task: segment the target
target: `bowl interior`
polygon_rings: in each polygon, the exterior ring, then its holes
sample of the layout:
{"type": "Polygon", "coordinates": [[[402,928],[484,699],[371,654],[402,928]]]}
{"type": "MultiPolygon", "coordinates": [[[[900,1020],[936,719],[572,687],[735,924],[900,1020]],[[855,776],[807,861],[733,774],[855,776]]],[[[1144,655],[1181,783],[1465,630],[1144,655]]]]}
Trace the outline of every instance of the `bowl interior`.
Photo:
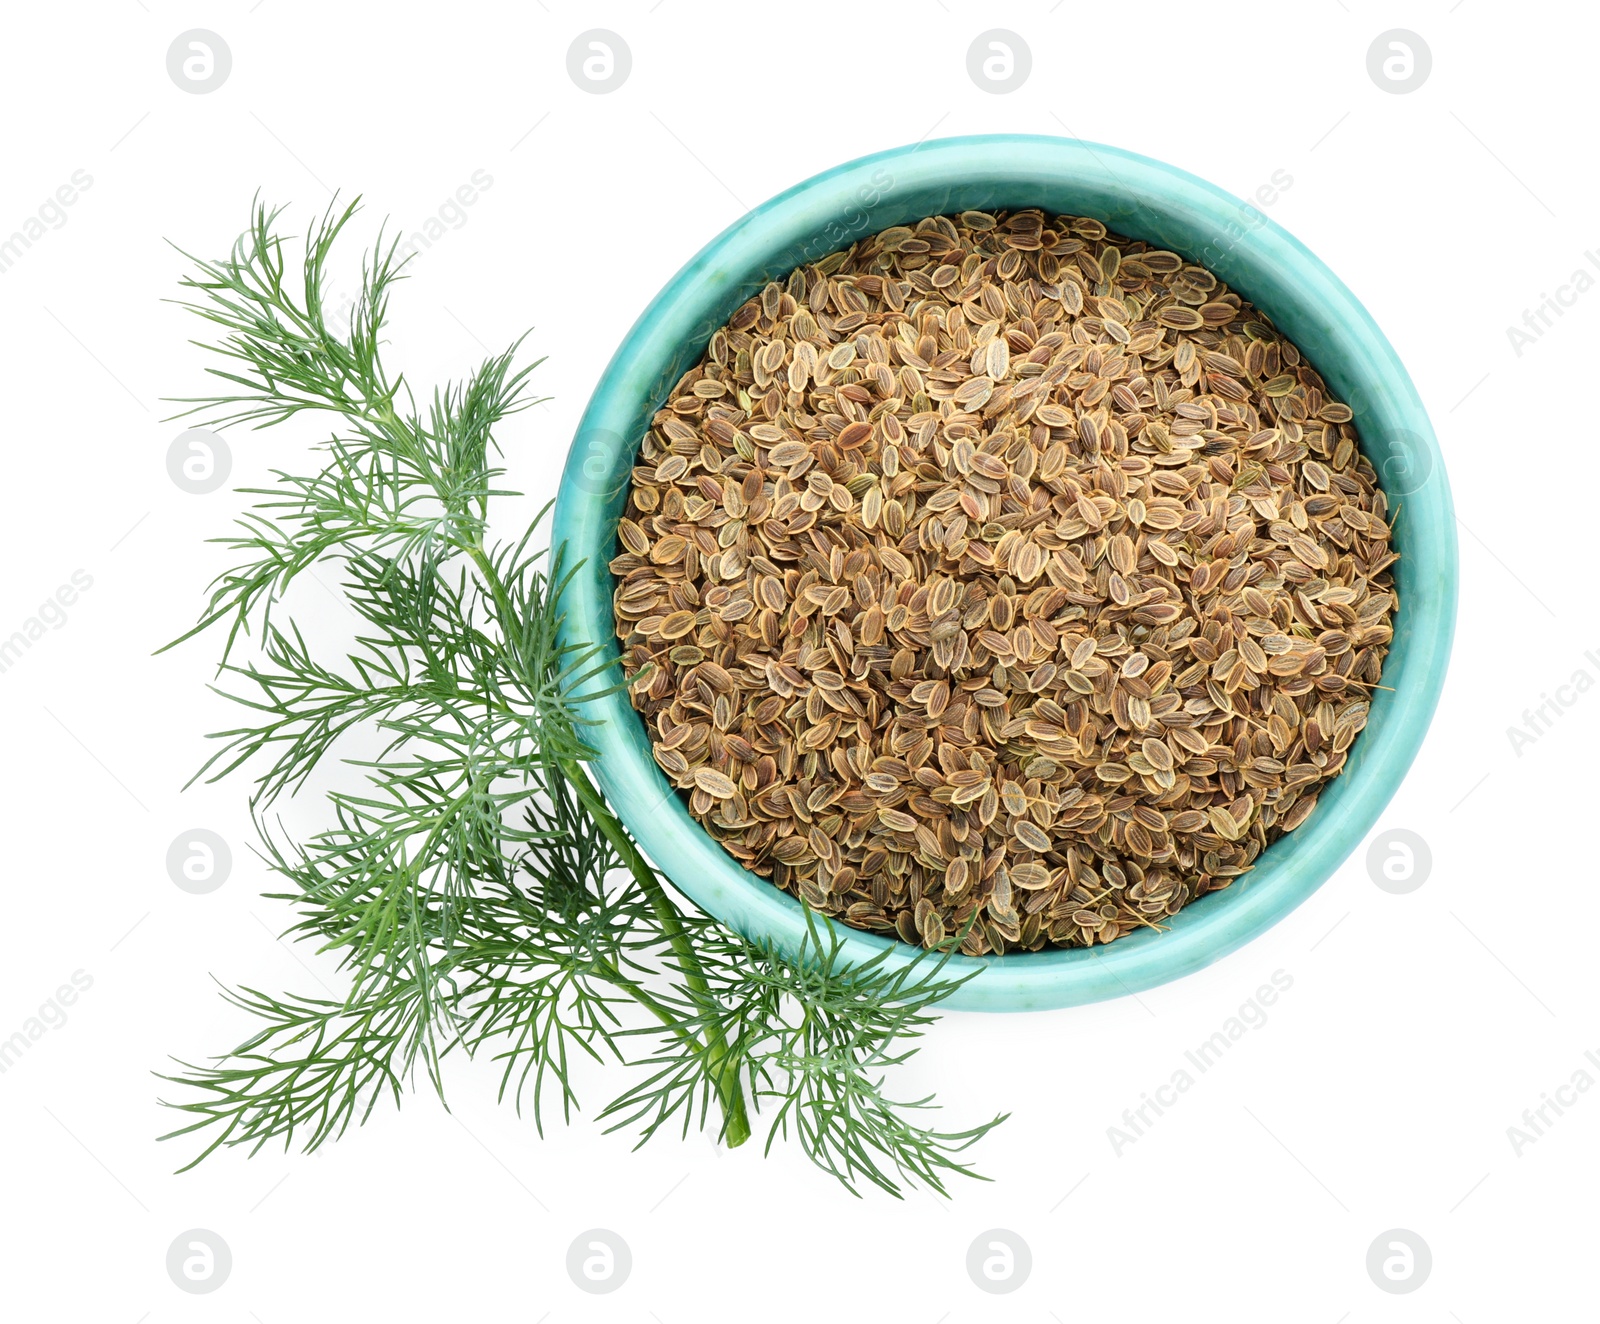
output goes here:
{"type": "MultiPolygon", "coordinates": [[[[782,193],[732,225],[689,262],[641,315],[599,382],[570,451],[557,500],[551,538],[577,569],[564,599],[568,642],[601,644],[611,664],[606,684],[622,680],[612,623],[610,561],[634,457],[651,415],[732,312],[766,283],[872,232],[933,214],[1024,207],[1095,217],[1114,231],[1199,261],[1274,320],[1354,413],[1360,441],[1390,495],[1400,602],[1393,641],[1367,729],[1356,741],[1344,772],[1326,787],[1310,820],[1266,849],[1252,873],[1180,910],[1162,934],[1146,930],[1097,947],[951,960],[954,968],[980,970],[946,1005],[968,1009],[1017,1010],[1073,1005],[1135,992],[1200,969],[1260,933],[1312,893],[1366,835],[1412,762],[1437,703],[1453,634],[1457,572],[1453,508],[1440,454],[1418,394],[1390,345],[1352,293],[1299,242],[1252,207],[1182,170],[1111,147],[1049,137],[994,135],[927,142],[850,162],[782,193]]],[[[621,692],[593,703],[596,780],[648,855],[699,906],[744,933],[797,950],[807,928],[802,904],[738,865],[701,829],[653,761],[644,723],[621,692]]],[[[893,960],[911,960],[915,952],[893,940],[840,926],[849,954],[864,959],[888,947],[893,960]]]]}

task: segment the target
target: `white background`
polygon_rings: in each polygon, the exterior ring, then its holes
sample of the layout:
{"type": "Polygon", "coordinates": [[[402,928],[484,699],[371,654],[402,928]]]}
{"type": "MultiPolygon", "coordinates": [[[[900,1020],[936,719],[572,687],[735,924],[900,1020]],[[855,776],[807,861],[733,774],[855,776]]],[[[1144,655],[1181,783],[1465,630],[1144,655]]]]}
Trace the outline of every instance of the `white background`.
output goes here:
{"type": "MultiPolygon", "coordinates": [[[[354,5],[119,2],[9,8],[0,59],[0,236],[12,232],[80,168],[94,183],[0,279],[5,448],[0,637],[82,569],[94,584],[1,678],[6,879],[0,957],[0,1039],[25,1028],[76,970],[94,982],[0,1077],[5,1149],[0,1245],[5,1317],[77,1321],[572,1320],[952,1320],[1500,1321],[1594,1317],[1592,1180],[1600,1150],[1600,1091],[1585,1094],[1519,1155],[1506,1130],[1600,1052],[1591,804],[1599,697],[1586,693],[1519,757],[1506,729],[1580,668],[1600,678],[1600,625],[1593,620],[1593,362],[1600,343],[1600,294],[1586,296],[1520,357],[1506,331],[1600,247],[1591,137],[1597,25],[1589,9],[1471,0],[1230,4],[943,3],[354,5]],[[504,432],[514,486],[547,499],[585,399],[625,327],[676,268],[746,208],[838,161],[922,137],[1001,130],[1070,134],[1155,155],[1246,196],[1282,169],[1294,180],[1269,210],[1355,289],[1408,364],[1439,431],[1462,523],[1462,614],[1451,678],[1423,752],[1379,826],[1417,831],[1432,846],[1432,876],[1410,896],[1379,891],[1357,853],[1311,900],[1266,935],[1202,973],[1133,998],[1052,1014],[946,1017],[901,1083],[906,1094],[935,1088],[953,1123],[1013,1112],[978,1153],[992,1184],[959,1183],[952,1201],[850,1197],[784,1145],[719,1154],[704,1138],[658,1140],[637,1154],[584,1118],[543,1138],[496,1099],[491,1065],[455,1064],[449,1114],[423,1093],[315,1155],[227,1152],[183,1177],[152,1070],[227,1049],[246,1029],[211,979],[319,994],[329,961],[274,940],[287,921],[253,855],[242,781],[180,791],[228,709],[207,693],[216,641],[151,656],[193,619],[239,496],[186,494],[166,474],[173,397],[201,386],[195,328],[169,303],[183,262],[165,241],[217,256],[243,226],[252,194],[293,205],[296,227],[336,189],[368,199],[348,261],[386,215],[413,231],[480,168],[494,181],[397,291],[393,355],[420,384],[460,373],[528,327],[549,403],[504,432]],[[1294,980],[1269,1016],[1120,1156],[1106,1134],[1278,969],[1294,980]],[[212,1296],[182,1294],[164,1269],[168,1244],[191,1227],[212,1230],[232,1248],[232,1277],[212,1296]],[[1032,47],[1032,77],[1012,95],[985,94],[966,75],[967,46],[990,27],[1011,28],[1032,47]],[[1364,1268],[1369,1244],[1389,1228],[1413,1230],[1432,1248],[1432,1277],[1411,1296],[1381,1293],[1364,1268]],[[632,50],[632,76],[609,96],[582,92],[565,72],[568,44],[592,26],[619,32],[632,50]],[[212,895],[179,891],[164,867],[169,842],[201,826],[233,844],[233,875],[212,895]],[[632,1247],[632,1277],[612,1296],[582,1294],[563,1267],[569,1242],[598,1226],[632,1247]],[[1027,1240],[1033,1275],[1011,1296],[981,1294],[964,1268],[972,1239],[998,1226],[1027,1240]],[[1367,76],[1367,47],[1391,27],[1421,34],[1435,63],[1419,91],[1391,96],[1367,76]],[[222,88],[192,96],[167,76],[168,45],[196,26],[222,35],[234,64],[222,88]]],[[[310,433],[232,433],[234,487],[298,456],[310,433]]],[[[616,1080],[585,1080],[592,1108],[616,1080]]]]}

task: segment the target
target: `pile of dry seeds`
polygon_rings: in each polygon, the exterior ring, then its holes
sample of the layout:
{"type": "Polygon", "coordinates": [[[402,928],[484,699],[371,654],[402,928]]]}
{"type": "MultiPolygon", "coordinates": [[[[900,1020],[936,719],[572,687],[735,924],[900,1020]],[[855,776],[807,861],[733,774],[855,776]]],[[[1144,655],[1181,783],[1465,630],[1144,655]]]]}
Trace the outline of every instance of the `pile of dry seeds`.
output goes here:
{"type": "Polygon", "coordinates": [[[679,381],[642,442],[615,559],[615,617],[634,704],[646,718],[657,761],[710,834],[742,863],[825,914],[926,947],[958,937],[967,954],[1110,942],[1243,875],[1268,843],[1305,820],[1364,725],[1396,611],[1387,505],[1342,404],[1267,319],[1200,266],[1109,233],[1099,221],[1029,212],[940,216],[883,231],[769,286],[712,336],[705,358],[679,381]]]}

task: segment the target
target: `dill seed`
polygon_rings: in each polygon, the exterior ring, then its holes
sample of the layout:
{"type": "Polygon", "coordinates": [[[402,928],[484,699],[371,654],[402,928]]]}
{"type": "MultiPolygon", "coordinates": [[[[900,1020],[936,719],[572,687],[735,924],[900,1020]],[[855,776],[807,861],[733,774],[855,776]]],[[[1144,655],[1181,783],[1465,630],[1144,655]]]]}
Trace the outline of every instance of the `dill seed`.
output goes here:
{"type": "Polygon", "coordinates": [[[1107,231],[1097,220],[1023,212],[932,217],[869,237],[773,283],[737,310],[675,387],[642,439],[615,559],[615,618],[633,703],[646,720],[656,759],[700,823],[733,857],[822,913],[926,947],[957,937],[968,954],[1103,943],[1159,921],[1248,871],[1270,841],[1304,822],[1365,724],[1396,612],[1387,504],[1344,405],[1269,319],[1199,265],[1107,231]]]}

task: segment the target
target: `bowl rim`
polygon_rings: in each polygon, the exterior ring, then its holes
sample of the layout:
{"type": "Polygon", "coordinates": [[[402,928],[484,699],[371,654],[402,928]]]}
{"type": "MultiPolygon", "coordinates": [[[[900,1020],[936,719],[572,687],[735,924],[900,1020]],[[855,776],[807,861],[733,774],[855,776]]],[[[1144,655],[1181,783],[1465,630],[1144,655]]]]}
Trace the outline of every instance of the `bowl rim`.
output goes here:
{"type": "MultiPolygon", "coordinates": [[[[614,553],[616,520],[643,426],[719,325],[767,280],[890,224],[976,206],[1031,206],[1097,217],[1115,231],[1155,242],[1202,263],[1269,315],[1356,413],[1363,450],[1404,495],[1394,522],[1401,604],[1383,679],[1396,681],[1393,692],[1375,691],[1370,722],[1308,820],[1264,851],[1250,874],[1178,911],[1161,934],[1145,930],[1103,946],[951,959],[946,973],[976,974],[943,1004],[953,1009],[1000,1011],[1054,1008],[1133,994],[1199,970],[1247,943],[1289,913],[1329,878],[1372,828],[1417,754],[1442,691],[1454,632],[1458,571],[1454,510],[1442,456],[1421,399],[1392,346],[1354,294],[1307,248],[1258,209],[1185,170],[1117,147],[1043,135],[993,134],[924,141],[848,161],[785,190],[734,222],[682,267],[639,316],[598,381],[569,450],[555,505],[550,541],[572,569],[563,597],[562,643],[606,649],[605,685],[621,682],[607,564],[614,553]],[[1082,197],[1075,209],[1044,198],[1082,197]],[[1224,247],[1195,249],[1196,235],[1224,247]]],[[[808,928],[803,904],[741,866],[699,826],[653,761],[642,720],[621,690],[587,704],[595,779],[648,858],[698,907],[749,937],[768,939],[790,956],[799,950],[808,928]]],[[[871,959],[887,948],[891,965],[916,960],[917,948],[835,923],[846,962],[871,959]]]]}

